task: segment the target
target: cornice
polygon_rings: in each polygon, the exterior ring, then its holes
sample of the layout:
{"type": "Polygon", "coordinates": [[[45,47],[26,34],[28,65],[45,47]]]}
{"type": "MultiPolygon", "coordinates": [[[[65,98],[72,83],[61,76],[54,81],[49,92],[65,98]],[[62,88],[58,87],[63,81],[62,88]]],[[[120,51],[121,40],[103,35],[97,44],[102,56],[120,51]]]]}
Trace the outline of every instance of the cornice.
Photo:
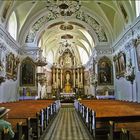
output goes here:
{"type": "Polygon", "coordinates": [[[123,33],[123,35],[122,33],[113,45],[112,48],[113,46],[114,50],[119,50],[117,49],[121,48],[125,46],[128,46],[128,44],[131,44],[132,40],[137,39],[138,36],[140,36],[140,17],[138,17],[131,26],[128,26],[130,27],[126,29],[123,33]]]}

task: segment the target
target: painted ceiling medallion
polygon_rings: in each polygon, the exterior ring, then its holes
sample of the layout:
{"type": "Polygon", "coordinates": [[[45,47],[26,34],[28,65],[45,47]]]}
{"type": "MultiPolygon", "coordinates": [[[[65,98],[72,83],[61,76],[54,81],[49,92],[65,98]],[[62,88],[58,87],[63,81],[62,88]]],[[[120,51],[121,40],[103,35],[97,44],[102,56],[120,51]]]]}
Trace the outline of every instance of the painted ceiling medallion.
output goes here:
{"type": "Polygon", "coordinates": [[[61,16],[71,16],[75,13],[80,10],[81,4],[80,5],[80,0],[63,0],[57,1],[59,0],[55,1],[57,0],[46,0],[47,5],[46,6],[49,11],[53,13],[56,17],[61,16]]]}
{"type": "Polygon", "coordinates": [[[64,34],[66,35],[61,36],[61,39],[73,39],[73,36],[69,34],[64,34]]]}
{"type": "Polygon", "coordinates": [[[73,28],[73,26],[69,24],[68,25],[62,24],[61,26],[60,24],[60,29],[63,30],[72,30],[73,28]]]}

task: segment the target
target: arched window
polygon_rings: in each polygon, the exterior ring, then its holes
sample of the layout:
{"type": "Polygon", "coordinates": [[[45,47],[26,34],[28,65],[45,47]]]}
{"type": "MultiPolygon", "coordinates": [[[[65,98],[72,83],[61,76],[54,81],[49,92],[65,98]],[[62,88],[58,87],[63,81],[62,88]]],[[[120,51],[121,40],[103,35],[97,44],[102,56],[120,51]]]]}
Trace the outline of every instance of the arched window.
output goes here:
{"type": "Polygon", "coordinates": [[[138,0],[136,0],[136,16],[138,17],[140,14],[140,7],[139,9],[140,5],[140,1],[138,0]]]}
{"type": "Polygon", "coordinates": [[[82,47],[78,47],[79,52],[81,59],[82,64],[86,64],[88,62],[89,58],[87,53],[82,47]]]}
{"type": "Polygon", "coordinates": [[[17,19],[15,13],[16,12],[13,12],[10,17],[8,23],[8,31],[12,37],[16,40],[17,34],[17,19]]]}
{"type": "Polygon", "coordinates": [[[52,51],[50,51],[47,56],[48,57],[46,57],[48,62],[52,64],[53,64],[54,60],[54,56],[52,51]]]}

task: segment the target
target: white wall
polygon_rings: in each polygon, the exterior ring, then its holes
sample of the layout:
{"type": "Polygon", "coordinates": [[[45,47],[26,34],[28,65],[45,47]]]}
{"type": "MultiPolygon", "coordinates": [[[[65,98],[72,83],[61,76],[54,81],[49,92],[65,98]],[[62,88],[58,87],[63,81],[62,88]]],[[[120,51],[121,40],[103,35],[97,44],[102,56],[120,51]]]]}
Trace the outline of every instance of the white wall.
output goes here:
{"type": "MultiPolygon", "coordinates": [[[[138,70],[137,57],[136,51],[137,43],[136,43],[139,38],[140,34],[140,17],[139,19],[137,18],[135,22],[125,31],[124,32],[116,42],[113,46],[114,50],[114,56],[118,54],[121,51],[125,53],[126,55],[126,64],[128,64],[128,61],[131,57],[132,61],[132,66],[134,66],[135,70],[135,74],[136,76],[132,86],[131,82],[126,80],[125,77],[121,77],[118,79],[117,80],[115,76],[114,79],[114,83],[115,93],[116,99],[132,101],[135,101],[140,102],[140,71],[138,70]]],[[[114,72],[115,74],[115,71],[114,72]]]]}
{"type": "Polygon", "coordinates": [[[0,87],[0,93],[1,91],[0,96],[0,102],[5,102],[14,101],[18,100],[19,95],[18,94],[18,85],[17,81],[10,80],[6,80],[6,82],[2,83],[0,87]]]}
{"type": "Polygon", "coordinates": [[[5,102],[14,101],[18,100],[19,95],[18,93],[19,81],[19,77],[17,76],[18,77],[17,80],[8,79],[6,75],[6,57],[9,53],[13,53],[15,55],[13,56],[18,56],[18,54],[17,50],[19,46],[16,43],[5,30],[0,24],[0,50],[1,54],[0,56],[0,60],[1,60],[5,59],[4,60],[3,64],[4,62],[3,72],[4,74],[1,73],[0,76],[4,76],[5,78],[5,82],[1,83],[0,88],[0,102],[5,102]]]}

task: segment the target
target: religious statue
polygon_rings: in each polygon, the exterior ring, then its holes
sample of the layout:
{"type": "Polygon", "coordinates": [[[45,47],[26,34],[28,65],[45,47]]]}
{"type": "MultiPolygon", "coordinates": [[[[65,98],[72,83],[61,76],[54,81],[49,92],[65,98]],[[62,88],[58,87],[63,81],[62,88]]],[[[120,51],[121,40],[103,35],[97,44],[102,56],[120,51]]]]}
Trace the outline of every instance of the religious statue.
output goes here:
{"type": "Polygon", "coordinates": [[[69,84],[70,76],[70,74],[68,72],[66,75],[66,84],[69,84]]]}
{"type": "Polygon", "coordinates": [[[66,73],[66,78],[65,91],[66,93],[70,93],[71,91],[70,78],[70,74],[68,73],[66,73]]]}

